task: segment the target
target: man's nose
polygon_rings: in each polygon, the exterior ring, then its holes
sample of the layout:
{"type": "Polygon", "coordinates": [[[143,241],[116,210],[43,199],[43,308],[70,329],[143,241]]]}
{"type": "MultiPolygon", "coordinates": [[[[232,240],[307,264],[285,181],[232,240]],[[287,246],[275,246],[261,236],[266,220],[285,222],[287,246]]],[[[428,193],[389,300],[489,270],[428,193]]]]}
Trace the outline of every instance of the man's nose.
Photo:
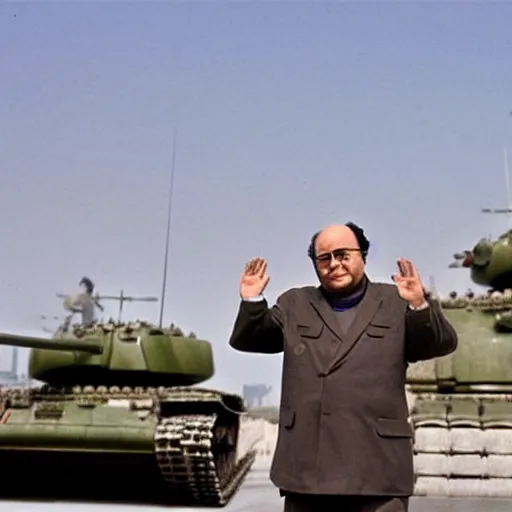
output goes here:
{"type": "Polygon", "coordinates": [[[335,268],[341,265],[340,261],[332,255],[331,256],[331,257],[329,265],[330,269],[335,268]]]}

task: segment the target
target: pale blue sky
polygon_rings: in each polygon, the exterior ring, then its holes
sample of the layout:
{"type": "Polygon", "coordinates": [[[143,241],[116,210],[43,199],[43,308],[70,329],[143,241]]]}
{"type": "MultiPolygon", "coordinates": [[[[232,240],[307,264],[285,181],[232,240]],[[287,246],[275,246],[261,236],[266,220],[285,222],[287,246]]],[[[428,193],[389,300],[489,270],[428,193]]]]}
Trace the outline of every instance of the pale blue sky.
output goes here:
{"type": "MultiPolygon", "coordinates": [[[[218,375],[209,384],[240,392],[243,383],[267,382],[279,388],[281,356],[242,355],[228,348],[227,341],[238,306],[238,280],[246,260],[260,254],[268,259],[271,279],[266,295],[271,302],[288,287],[316,283],[306,250],[311,234],[326,224],[351,220],[362,224],[374,246],[367,268],[371,278],[389,280],[398,256],[414,259],[426,283],[432,274],[441,293],[471,286],[466,273],[447,268],[455,251],[471,247],[478,238],[507,229],[507,218],[481,216],[480,207],[506,207],[503,155],[504,144],[512,154],[512,29],[512,6],[501,3],[196,2],[0,2],[0,237],[2,244],[0,308],[2,330],[38,334],[41,314],[60,314],[56,291],[74,291],[83,274],[93,277],[100,293],[160,294],[173,128],[177,128],[178,139],[166,318],[213,342],[218,375]]],[[[126,306],[126,314],[158,320],[159,304],[126,306]]],[[[5,366],[10,352],[3,351],[5,366]]]]}

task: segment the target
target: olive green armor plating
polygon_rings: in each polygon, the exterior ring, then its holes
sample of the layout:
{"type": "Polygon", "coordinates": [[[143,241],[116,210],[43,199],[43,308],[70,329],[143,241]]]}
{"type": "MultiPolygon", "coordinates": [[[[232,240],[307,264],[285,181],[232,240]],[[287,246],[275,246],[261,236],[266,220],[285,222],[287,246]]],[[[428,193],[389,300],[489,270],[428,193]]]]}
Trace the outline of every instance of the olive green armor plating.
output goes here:
{"type": "Polygon", "coordinates": [[[454,353],[436,360],[416,363],[409,367],[407,382],[411,421],[415,429],[414,449],[416,482],[415,495],[499,497],[512,498],[512,244],[511,233],[507,232],[495,241],[483,239],[470,251],[455,255],[455,261],[450,267],[469,269],[472,282],[489,287],[489,292],[478,296],[469,291],[464,297],[452,292],[449,298],[439,299],[445,314],[458,333],[459,345],[454,353]]]}
{"type": "Polygon", "coordinates": [[[158,501],[217,506],[224,506],[238,489],[255,459],[258,436],[254,431],[250,439],[241,438],[245,408],[241,396],[191,386],[204,382],[215,374],[210,342],[177,334],[174,330],[162,329],[144,322],[110,323],[87,326],[77,325],[56,332],[50,340],[5,334],[0,334],[0,344],[32,348],[29,359],[29,376],[43,382],[42,386],[29,389],[4,388],[0,392],[0,464],[4,469],[1,496],[23,486],[23,496],[55,493],[61,499],[72,488],[80,487],[93,498],[118,491],[126,498],[150,497],[158,501]]]}

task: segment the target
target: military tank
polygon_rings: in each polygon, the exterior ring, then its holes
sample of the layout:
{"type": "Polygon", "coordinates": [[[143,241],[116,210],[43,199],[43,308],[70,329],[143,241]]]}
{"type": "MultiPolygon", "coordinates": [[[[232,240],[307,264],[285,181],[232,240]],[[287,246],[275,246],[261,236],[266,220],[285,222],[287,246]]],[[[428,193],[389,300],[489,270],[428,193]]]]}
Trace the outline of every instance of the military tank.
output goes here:
{"type": "Polygon", "coordinates": [[[214,376],[214,364],[211,344],[192,335],[186,336],[177,327],[162,328],[144,321],[124,322],[119,320],[88,324],[71,324],[68,319],[49,339],[0,333],[0,345],[30,347],[29,376],[42,384],[28,389],[3,388],[0,392],[0,465],[3,469],[0,496],[47,497],[62,499],[76,497],[140,500],[201,506],[224,506],[236,492],[256,458],[255,444],[261,438],[256,423],[244,422],[245,406],[241,396],[195,386],[214,376]]]}
{"type": "Polygon", "coordinates": [[[431,361],[415,363],[409,367],[407,382],[411,421],[414,428],[414,452],[416,483],[415,494],[420,495],[493,497],[512,498],[512,230],[494,239],[481,239],[472,250],[455,255],[455,261],[449,267],[469,270],[472,282],[489,288],[485,293],[478,295],[470,290],[462,296],[453,291],[447,299],[433,298],[440,302],[444,313],[459,335],[459,345],[455,353],[431,361]]]}

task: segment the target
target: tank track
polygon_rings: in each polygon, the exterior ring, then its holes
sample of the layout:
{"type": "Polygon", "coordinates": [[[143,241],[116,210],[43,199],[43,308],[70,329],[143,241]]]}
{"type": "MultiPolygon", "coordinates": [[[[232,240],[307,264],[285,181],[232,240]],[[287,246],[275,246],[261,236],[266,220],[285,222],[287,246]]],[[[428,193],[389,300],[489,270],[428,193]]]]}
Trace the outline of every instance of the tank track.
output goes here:
{"type": "Polygon", "coordinates": [[[104,404],[111,400],[128,400],[132,409],[139,414],[156,414],[159,420],[154,435],[155,459],[171,502],[174,495],[186,496],[185,502],[195,505],[224,507],[237,491],[254,462],[257,452],[253,446],[237,461],[237,448],[241,425],[238,418],[244,414],[242,397],[208,389],[184,387],[163,388],[90,386],[67,388],[55,388],[45,385],[40,388],[13,388],[0,390],[0,417],[4,414],[5,408],[27,408],[37,403],[62,401],[67,402],[74,401],[84,405],[104,404]],[[172,412],[175,405],[179,413],[172,412]],[[167,412],[166,404],[172,404],[167,412]],[[204,406],[205,414],[200,410],[204,406]]]}
{"type": "Polygon", "coordinates": [[[410,417],[414,432],[415,495],[422,496],[478,497],[512,498],[512,395],[473,394],[449,395],[444,397],[434,394],[420,394],[415,395],[415,402],[411,409],[410,417]]]}

